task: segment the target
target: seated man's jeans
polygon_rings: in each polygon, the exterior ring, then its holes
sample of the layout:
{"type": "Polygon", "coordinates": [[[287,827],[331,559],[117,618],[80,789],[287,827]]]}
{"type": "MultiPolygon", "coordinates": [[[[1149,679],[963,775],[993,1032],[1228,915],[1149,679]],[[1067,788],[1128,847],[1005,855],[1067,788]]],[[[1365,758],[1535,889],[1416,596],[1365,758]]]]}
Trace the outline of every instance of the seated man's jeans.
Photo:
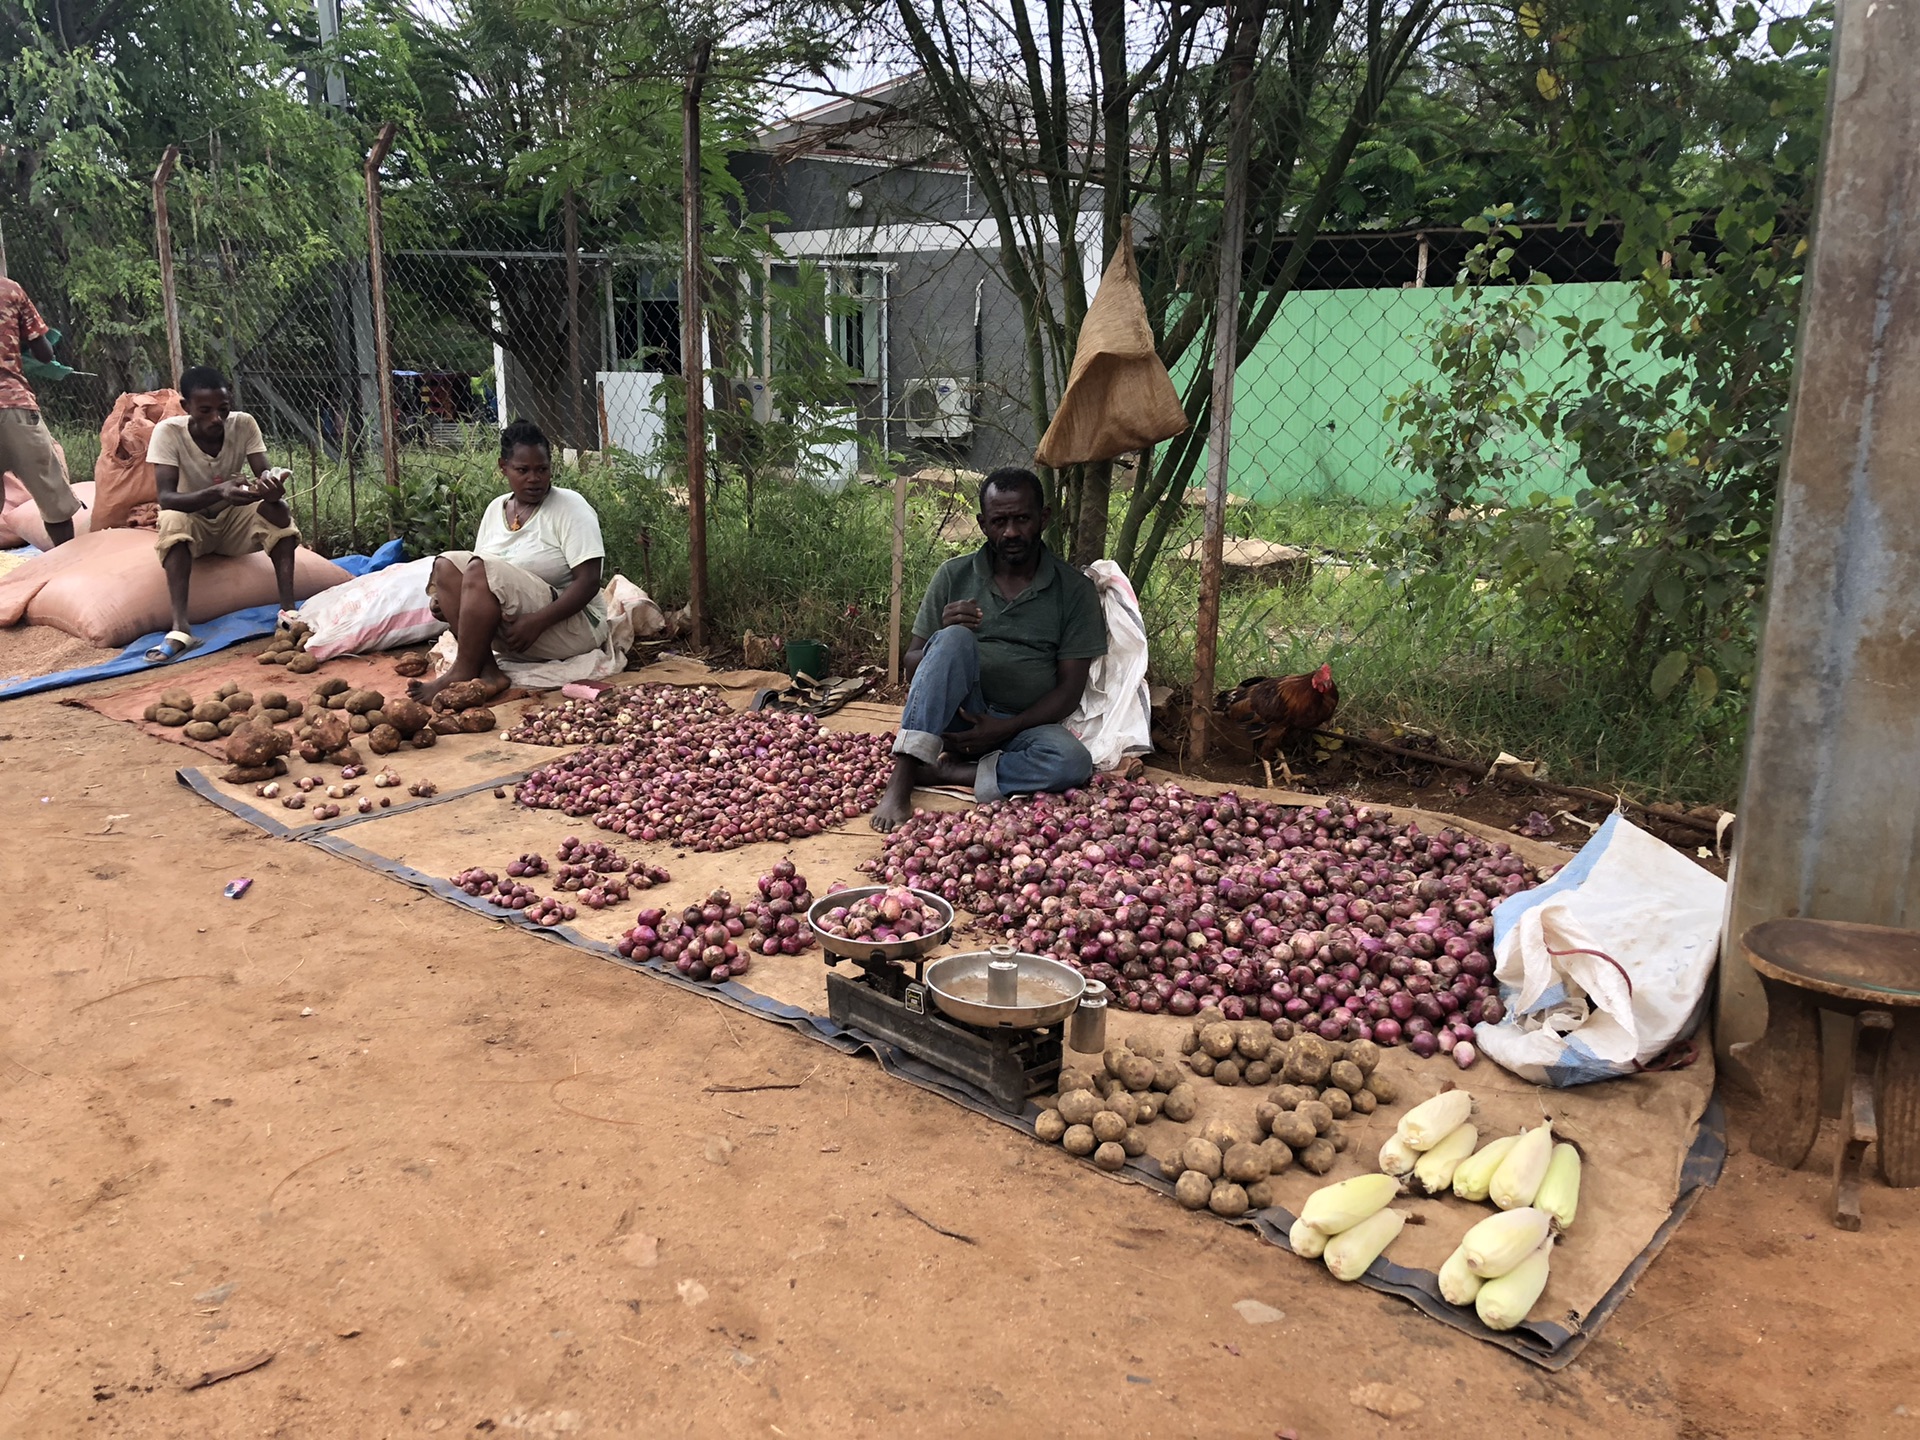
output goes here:
{"type": "MultiPolygon", "coordinates": [[[[978,644],[972,629],[952,624],[942,629],[930,639],[911,683],[893,753],[931,764],[941,756],[944,733],[955,728],[959,711],[1011,719],[1012,712],[989,706],[980,688],[978,644]]],[[[1094,769],[1087,749],[1062,725],[1043,725],[1024,730],[978,762],[974,787],[976,800],[985,804],[1011,794],[1063,791],[1086,783],[1094,769]]]]}

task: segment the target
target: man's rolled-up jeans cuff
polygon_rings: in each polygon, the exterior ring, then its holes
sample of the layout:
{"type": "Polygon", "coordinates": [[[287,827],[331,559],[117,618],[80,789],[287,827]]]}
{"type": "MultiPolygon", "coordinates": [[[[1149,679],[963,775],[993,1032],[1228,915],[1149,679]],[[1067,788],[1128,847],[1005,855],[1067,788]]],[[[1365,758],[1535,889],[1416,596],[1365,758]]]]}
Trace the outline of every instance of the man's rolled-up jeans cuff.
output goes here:
{"type": "Polygon", "coordinates": [[[998,784],[997,769],[1002,751],[993,751],[977,761],[974,788],[974,793],[977,804],[989,804],[1004,798],[998,784]]]}
{"type": "Polygon", "coordinates": [[[925,764],[936,763],[944,748],[943,736],[929,732],[907,729],[902,729],[897,734],[892,750],[893,755],[904,755],[925,764]]]}

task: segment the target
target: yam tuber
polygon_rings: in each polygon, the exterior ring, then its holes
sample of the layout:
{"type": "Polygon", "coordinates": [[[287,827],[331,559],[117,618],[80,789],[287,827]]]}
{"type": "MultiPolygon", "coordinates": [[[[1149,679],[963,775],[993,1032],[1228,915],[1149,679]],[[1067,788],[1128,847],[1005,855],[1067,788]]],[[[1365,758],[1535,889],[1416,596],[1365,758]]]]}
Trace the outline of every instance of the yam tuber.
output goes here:
{"type": "Polygon", "coordinates": [[[458,717],[460,733],[484,733],[494,729],[496,723],[494,712],[485,706],[477,706],[461,711],[458,717]]]}

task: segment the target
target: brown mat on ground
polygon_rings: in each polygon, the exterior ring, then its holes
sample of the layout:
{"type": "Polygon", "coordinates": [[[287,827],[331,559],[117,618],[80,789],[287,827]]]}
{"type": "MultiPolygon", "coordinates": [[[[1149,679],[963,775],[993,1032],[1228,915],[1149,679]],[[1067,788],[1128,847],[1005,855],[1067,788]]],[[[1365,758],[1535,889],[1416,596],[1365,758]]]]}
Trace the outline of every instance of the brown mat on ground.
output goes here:
{"type": "MultiPolygon", "coordinates": [[[[1484,1060],[1464,1075],[1444,1059],[1424,1062],[1399,1049],[1388,1053],[1384,1064],[1402,1083],[1402,1099],[1371,1117],[1354,1116],[1346,1125],[1350,1144],[1328,1177],[1291,1170],[1275,1185],[1277,1202],[1294,1212],[1316,1186],[1375,1168],[1379,1149],[1406,1108],[1455,1081],[1475,1095],[1483,1141],[1553,1117],[1557,1133],[1580,1144],[1587,1160],[1577,1225],[1556,1252],[1552,1279],[1533,1315],[1573,1327],[1594,1307],[1651,1239],[1675,1202],[1682,1165],[1712,1091],[1714,1076],[1710,1057],[1686,1071],[1643,1075],[1567,1091],[1539,1090],[1484,1060]]],[[[475,865],[500,873],[519,854],[535,850],[551,859],[562,837],[607,838],[585,821],[519,807],[481,792],[406,814],[390,814],[352,826],[346,838],[363,850],[438,878],[475,865]]],[[[581,910],[572,928],[588,938],[614,943],[641,907],[675,908],[697,901],[718,885],[744,898],[778,859],[789,855],[818,894],[834,879],[861,884],[858,863],[879,853],[882,843],[862,819],[795,845],[764,844],[715,855],[622,841],[619,853],[666,866],[674,880],[611,910],[581,910]]],[[[1424,1223],[1409,1224],[1388,1258],[1405,1267],[1436,1271],[1462,1235],[1493,1209],[1448,1198],[1400,1202],[1424,1223]]],[[[759,958],[743,983],[770,998],[826,1014],[825,965],[818,949],[797,957],[759,958]]],[[[1150,1154],[1162,1156],[1217,1115],[1252,1125],[1253,1110],[1266,1091],[1199,1081],[1200,1113],[1186,1126],[1160,1120],[1148,1130],[1150,1154]]],[[[1108,1028],[1111,1042],[1142,1032],[1175,1050],[1186,1021],[1116,1012],[1108,1028]]],[[[998,937],[971,927],[964,913],[949,953],[984,947],[998,937]]],[[[1517,847],[1539,864],[1564,855],[1551,847],[1523,843],[1517,847]]],[[[1422,822],[1460,826],[1459,819],[1420,812],[1422,822]]]]}

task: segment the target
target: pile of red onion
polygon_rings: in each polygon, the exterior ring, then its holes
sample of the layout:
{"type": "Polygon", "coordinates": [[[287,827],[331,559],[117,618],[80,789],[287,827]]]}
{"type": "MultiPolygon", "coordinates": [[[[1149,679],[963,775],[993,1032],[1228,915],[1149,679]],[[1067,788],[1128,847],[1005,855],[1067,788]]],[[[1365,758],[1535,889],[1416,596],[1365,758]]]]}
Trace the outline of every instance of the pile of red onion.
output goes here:
{"type": "Polygon", "coordinates": [[[658,907],[639,912],[637,924],[615,946],[620,955],[643,961],[656,959],[672,965],[679,973],[693,980],[720,983],[748,972],[752,963],[745,947],[738,943],[747,930],[743,912],[724,888],[712,891],[703,904],[687,907],[675,916],[658,907]]]}
{"type": "Polygon", "coordinates": [[[451,878],[450,882],[474,898],[492,894],[497,886],[499,876],[476,866],[463,871],[451,878]]]}
{"type": "Polygon", "coordinates": [[[708,687],[686,687],[666,685],[609,686],[590,699],[563,699],[558,704],[529,712],[505,737],[516,742],[551,746],[615,744],[631,736],[677,731],[731,712],[718,692],[708,687]]]}
{"type": "Polygon", "coordinates": [[[505,870],[508,876],[516,878],[535,877],[548,873],[549,867],[544,857],[537,853],[522,854],[517,860],[509,863],[505,870]]]}
{"type": "Polygon", "coordinates": [[[1230,1019],[1286,1020],[1330,1040],[1363,1038],[1429,1055],[1471,1042],[1473,1023],[1499,1021],[1505,1012],[1491,977],[1492,906],[1544,879],[1503,845],[1444,828],[1431,834],[1340,798],[1319,807],[1290,807],[1101,776],[1083,790],[992,804],[959,814],[918,813],[890,836],[883,855],[864,867],[887,884],[923,888],[963,907],[1026,951],[1056,956],[1112,988],[1129,1010],[1190,1016],[1212,1002],[1230,1019]]]}
{"type": "Polygon", "coordinates": [[[516,791],[522,804],[590,818],[597,827],[643,841],[668,843],[703,852],[724,851],[762,841],[782,842],[815,834],[869,810],[880,797],[891,768],[891,737],[827,731],[814,718],[775,712],[729,713],[645,732],[607,746],[589,746],[530,773],[516,791]]]}
{"type": "Polygon", "coordinates": [[[799,954],[817,942],[805,922],[805,916],[814,899],[804,878],[790,860],[783,860],[757,882],[760,899],[743,906],[742,921],[755,932],[747,947],[755,953],[770,956],[799,954]]]}
{"type": "Polygon", "coordinates": [[[817,921],[820,929],[839,938],[888,943],[919,940],[940,930],[945,918],[908,887],[896,885],[879,894],[856,900],[850,905],[836,906],[823,913],[817,921]]]}

